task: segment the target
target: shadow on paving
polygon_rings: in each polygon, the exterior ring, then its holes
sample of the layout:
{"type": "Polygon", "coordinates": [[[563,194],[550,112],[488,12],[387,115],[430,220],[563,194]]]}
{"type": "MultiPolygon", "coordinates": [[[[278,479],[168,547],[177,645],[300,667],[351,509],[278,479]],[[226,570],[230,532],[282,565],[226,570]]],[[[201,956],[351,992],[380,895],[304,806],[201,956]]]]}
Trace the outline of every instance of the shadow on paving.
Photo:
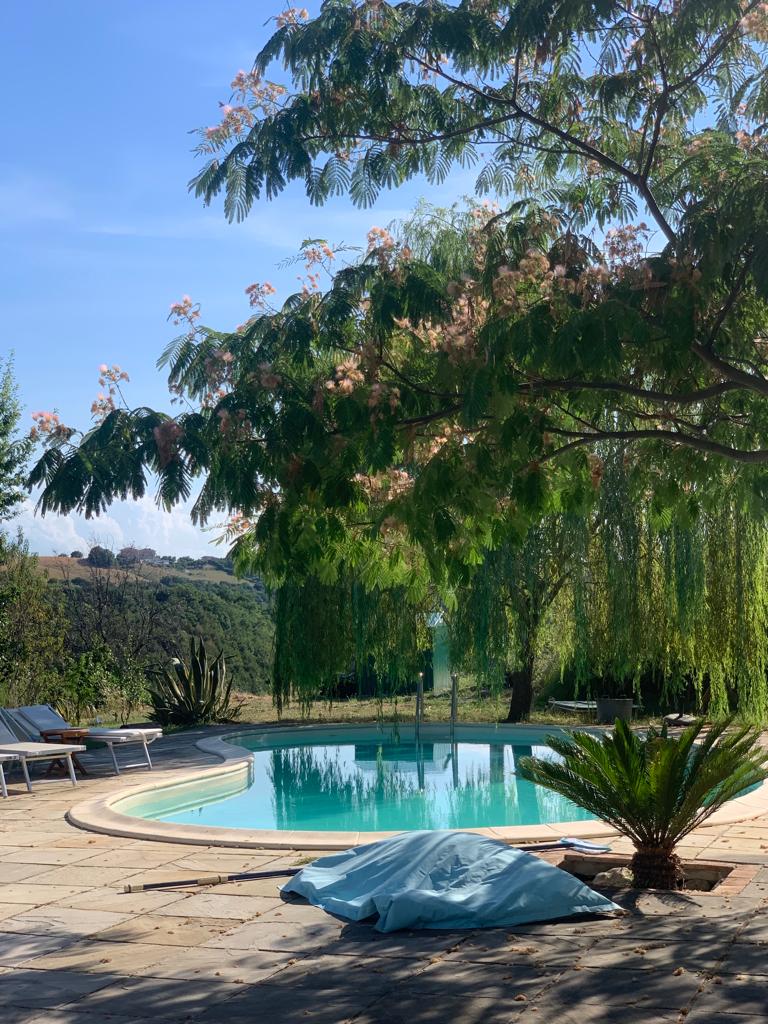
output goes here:
{"type": "MultiPolygon", "coordinates": [[[[32,957],[50,954],[50,936],[11,935],[9,940],[25,943],[25,965],[0,974],[4,1024],[93,1024],[97,1021],[136,1022],[152,1021],[246,1024],[255,1021],[380,1024],[504,1024],[516,1021],[567,1024],[646,1024],[684,1020],[692,1024],[717,1021],[735,1024],[764,1019],[768,1005],[766,970],[761,964],[761,937],[768,924],[756,901],[680,894],[634,894],[618,897],[629,912],[625,917],[572,919],[517,928],[446,933],[437,931],[378,933],[367,923],[343,925],[333,938],[320,934],[313,949],[293,926],[276,942],[274,923],[248,922],[249,948],[227,948],[243,925],[217,938],[215,945],[159,951],[157,961],[131,968],[104,956],[104,940],[95,937],[59,946],[81,952],[75,969],[35,969],[32,957]],[[187,957],[185,977],[155,977],[152,972],[183,974],[187,957]],[[746,973],[751,962],[762,975],[746,973]]],[[[127,954],[132,943],[112,942],[127,954]]]]}

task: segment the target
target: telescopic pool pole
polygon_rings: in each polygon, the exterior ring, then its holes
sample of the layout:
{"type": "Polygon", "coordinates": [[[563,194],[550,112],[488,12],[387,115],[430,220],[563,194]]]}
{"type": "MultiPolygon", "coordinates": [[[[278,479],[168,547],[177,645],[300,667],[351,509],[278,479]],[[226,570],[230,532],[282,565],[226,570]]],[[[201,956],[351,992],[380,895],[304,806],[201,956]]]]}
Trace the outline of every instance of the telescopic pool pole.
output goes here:
{"type": "Polygon", "coordinates": [[[420,742],[421,734],[421,727],[423,715],[424,689],[423,691],[424,673],[419,671],[418,675],[416,699],[416,715],[415,730],[417,742],[420,742]]]}
{"type": "Polygon", "coordinates": [[[451,675],[451,697],[450,720],[450,725],[451,739],[453,740],[455,730],[458,706],[458,674],[454,671],[451,675]]]}

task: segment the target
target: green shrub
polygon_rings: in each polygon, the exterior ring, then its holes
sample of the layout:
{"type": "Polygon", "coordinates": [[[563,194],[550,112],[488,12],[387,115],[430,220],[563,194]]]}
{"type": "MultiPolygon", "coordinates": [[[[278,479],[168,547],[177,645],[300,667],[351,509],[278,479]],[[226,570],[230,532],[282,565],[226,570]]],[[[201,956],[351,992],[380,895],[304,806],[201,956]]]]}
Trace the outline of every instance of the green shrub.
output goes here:
{"type": "Polygon", "coordinates": [[[239,705],[233,705],[231,698],[231,682],[227,681],[226,665],[223,652],[219,653],[213,661],[209,660],[203,639],[191,637],[189,658],[186,663],[179,654],[173,659],[172,664],[156,674],[156,681],[148,690],[153,709],[153,718],[162,725],[197,725],[231,720],[239,712],[239,705]]]}
{"type": "Polygon", "coordinates": [[[86,716],[90,716],[104,707],[115,687],[115,677],[112,667],[109,652],[103,649],[96,649],[80,655],[70,661],[52,686],[52,701],[64,718],[73,724],[80,724],[86,716]]]}
{"type": "Polygon", "coordinates": [[[614,732],[598,736],[584,732],[574,732],[565,737],[548,737],[548,745],[563,759],[558,762],[531,757],[521,758],[520,775],[560,794],[599,817],[631,840],[636,850],[631,865],[636,886],[670,889],[682,886],[683,878],[682,866],[674,847],[726,802],[768,777],[768,750],[759,747],[759,730],[746,726],[731,728],[730,720],[717,723],[700,739],[704,723],[700,720],[676,737],[668,736],[666,726],[662,729],[649,728],[645,734],[634,733],[626,723],[617,719],[614,732]]]}

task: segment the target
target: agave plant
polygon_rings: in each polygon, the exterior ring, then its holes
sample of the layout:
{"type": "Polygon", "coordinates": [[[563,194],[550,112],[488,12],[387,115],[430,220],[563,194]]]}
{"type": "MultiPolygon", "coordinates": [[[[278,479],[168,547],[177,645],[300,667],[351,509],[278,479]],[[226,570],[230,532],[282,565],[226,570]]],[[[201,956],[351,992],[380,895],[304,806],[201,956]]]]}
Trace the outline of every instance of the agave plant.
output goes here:
{"type": "Polygon", "coordinates": [[[189,661],[184,661],[178,652],[170,665],[156,674],[156,681],[149,691],[156,721],[162,724],[193,725],[229,720],[236,714],[239,708],[233,705],[231,699],[231,682],[227,681],[226,664],[222,651],[210,662],[202,637],[190,637],[189,661]]]}
{"type": "Polygon", "coordinates": [[[727,801],[768,777],[768,751],[758,746],[759,730],[747,726],[733,727],[730,720],[715,724],[702,736],[703,721],[696,722],[677,737],[670,737],[665,729],[650,728],[644,735],[634,733],[624,721],[616,720],[614,732],[600,736],[578,731],[564,737],[548,737],[548,746],[562,758],[558,762],[531,757],[521,759],[519,769],[521,776],[560,794],[595,814],[631,840],[636,850],[630,864],[636,886],[669,889],[680,888],[684,879],[681,862],[674,850],[679,842],[727,801]]]}

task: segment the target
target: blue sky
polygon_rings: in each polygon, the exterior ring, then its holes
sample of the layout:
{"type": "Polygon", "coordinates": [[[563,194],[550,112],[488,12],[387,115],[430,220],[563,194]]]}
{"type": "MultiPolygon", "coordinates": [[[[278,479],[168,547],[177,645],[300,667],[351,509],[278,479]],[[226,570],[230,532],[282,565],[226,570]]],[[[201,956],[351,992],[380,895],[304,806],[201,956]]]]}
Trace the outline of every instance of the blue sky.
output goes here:
{"type": "MultiPolygon", "coordinates": [[[[0,166],[0,298],[4,332],[0,354],[14,353],[26,428],[32,411],[57,409],[67,424],[87,427],[100,363],[117,363],[130,373],[129,402],[167,407],[163,376],[154,368],[157,355],[175,331],[166,320],[169,304],[186,293],[202,303],[203,321],[217,327],[235,326],[249,315],[244,288],[253,281],[271,280],[284,296],[294,289],[297,268],[279,272],[275,264],[295,252],[305,236],[361,245],[369,227],[403,217],[422,194],[446,204],[472,191],[473,174],[456,174],[439,190],[418,181],[381,197],[374,210],[356,210],[346,198],[312,209],[300,188],[291,188],[272,204],[260,203],[243,225],[228,225],[219,204],[208,209],[187,193],[187,183],[199,166],[189,130],[218,121],[218,102],[229,99],[229,83],[237,69],[247,68],[272,29],[266,20],[282,8],[281,1],[133,0],[129,5],[93,0],[7,0],[3,7],[4,56],[0,66],[0,96],[5,151],[0,166]]],[[[35,518],[30,501],[19,520],[35,549],[42,555],[84,546],[96,539],[119,547],[132,541],[166,553],[223,553],[210,545],[214,535],[193,529],[184,509],[165,515],[150,498],[138,504],[113,505],[109,516],[87,522],[77,516],[35,518]]]]}

